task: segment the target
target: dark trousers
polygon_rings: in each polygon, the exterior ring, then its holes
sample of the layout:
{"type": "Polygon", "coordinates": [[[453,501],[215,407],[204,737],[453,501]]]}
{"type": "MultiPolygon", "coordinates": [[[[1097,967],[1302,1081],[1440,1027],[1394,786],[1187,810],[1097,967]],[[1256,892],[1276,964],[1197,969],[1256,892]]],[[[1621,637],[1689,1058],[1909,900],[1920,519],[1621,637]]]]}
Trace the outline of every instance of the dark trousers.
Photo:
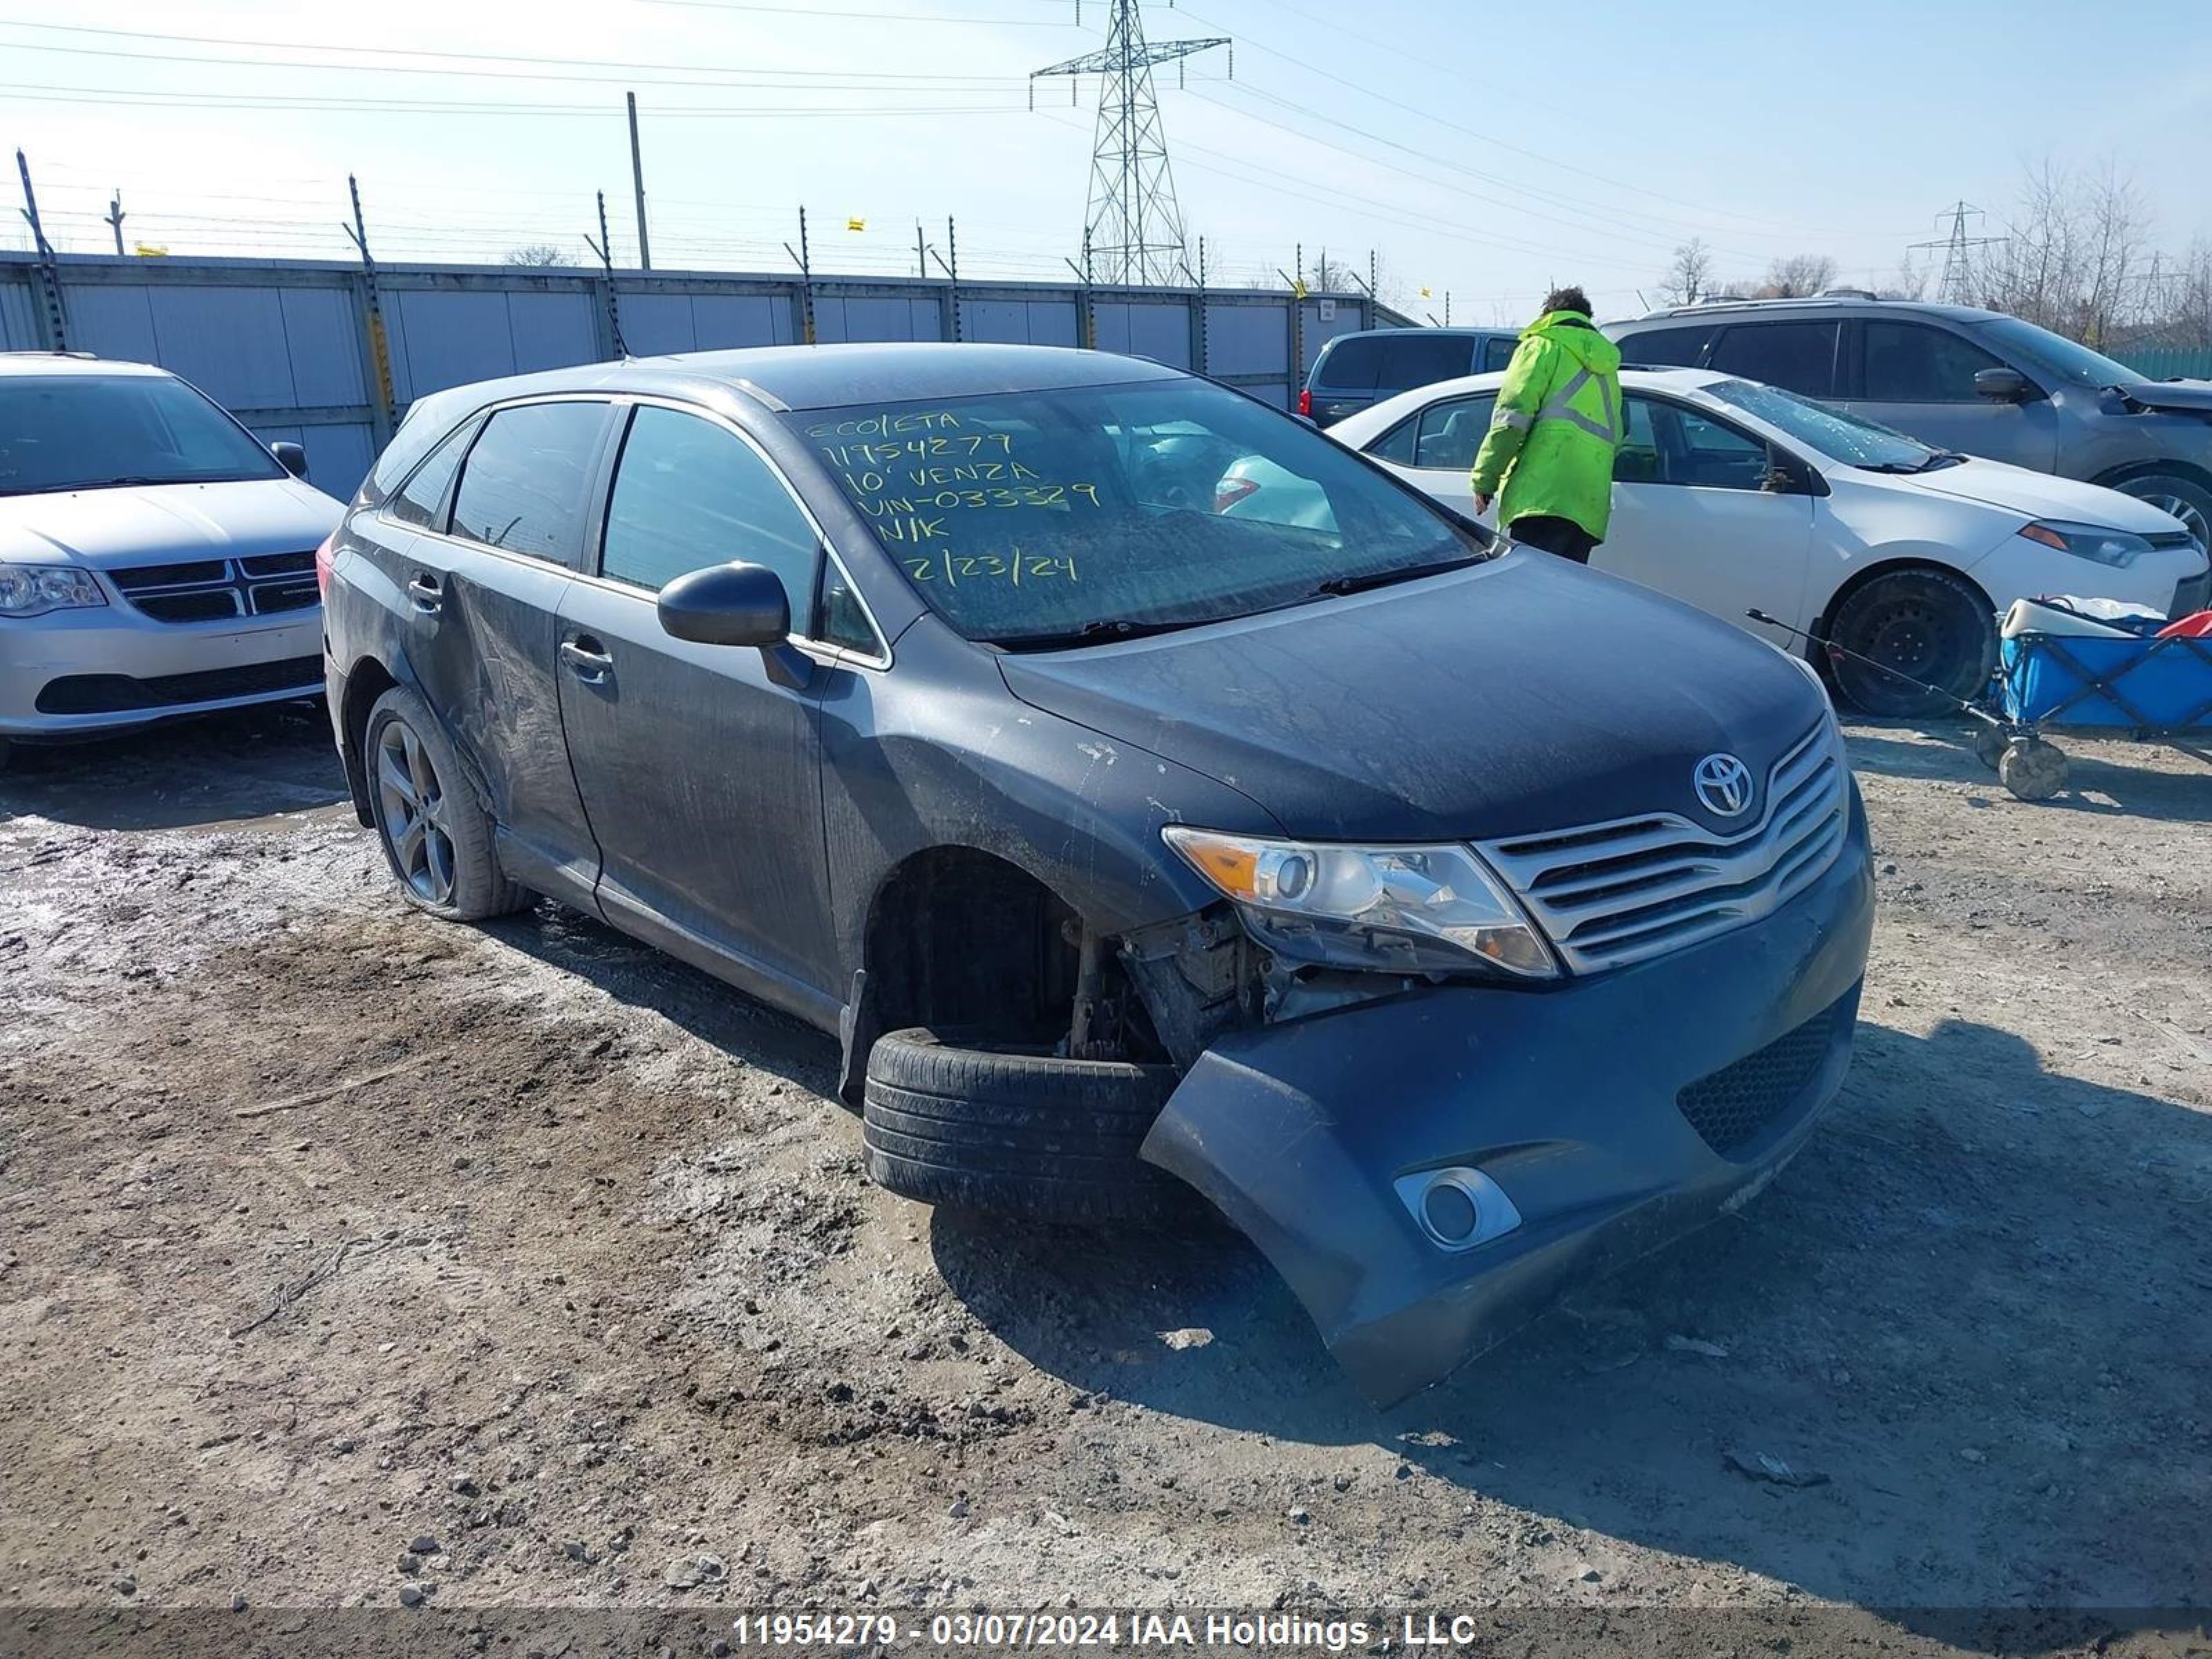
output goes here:
{"type": "Polygon", "coordinates": [[[1507,528],[1507,534],[1516,542],[1541,550],[1577,563],[1587,564],[1590,552],[1600,541],[1571,520],[1554,515],[1528,514],[1516,518],[1507,528]]]}

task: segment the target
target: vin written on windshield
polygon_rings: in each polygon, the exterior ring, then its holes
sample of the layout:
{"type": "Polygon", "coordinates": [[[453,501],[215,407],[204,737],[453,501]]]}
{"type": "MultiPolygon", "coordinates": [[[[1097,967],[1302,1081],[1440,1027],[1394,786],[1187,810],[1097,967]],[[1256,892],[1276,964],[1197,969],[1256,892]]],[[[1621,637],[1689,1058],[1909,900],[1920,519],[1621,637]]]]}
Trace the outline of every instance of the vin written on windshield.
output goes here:
{"type": "Polygon", "coordinates": [[[922,598],[966,637],[1011,645],[1077,638],[1103,622],[1122,632],[1196,625],[1310,599],[1330,578],[1354,576],[1364,586],[1478,550],[1433,511],[1311,430],[1220,386],[1182,379],[792,415],[831,477],[922,598]]]}

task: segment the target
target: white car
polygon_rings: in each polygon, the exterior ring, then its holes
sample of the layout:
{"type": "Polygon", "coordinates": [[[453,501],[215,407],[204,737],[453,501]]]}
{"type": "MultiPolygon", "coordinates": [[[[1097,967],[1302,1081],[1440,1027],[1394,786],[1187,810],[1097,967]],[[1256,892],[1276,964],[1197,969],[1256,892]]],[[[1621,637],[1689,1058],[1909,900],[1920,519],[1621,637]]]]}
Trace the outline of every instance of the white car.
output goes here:
{"type": "Polygon", "coordinates": [[[0,763],[11,742],[83,736],[254,702],[315,696],[324,689],[316,551],[343,516],[342,504],[302,481],[305,453],[291,443],[266,446],[192,386],[155,367],[48,353],[0,353],[0,763]]]}
{"type": "MultiPolygon", "coordinates": [[[[1705,370],[1624,370],[1625,437],[1616,462],[1612,523],[1590,565],[1662,591],[1819,660],[1805,636],[1826,638],[1897,675],[1838,658],[1832,666],[1840,691],[1874,714],[1924,715],[1952,706],[1898,676],[1971,697],[1986,684],[1996,653],[1996,617],[2016,599],[2068,593],[2124,600],[2177,617],[2205,607],[2209,586],[2205,551],[2176,519],[2116,490],[1947,452],[1775,388],[1705,370]],[[1753,623],[1753,609],[1789,626],[1753,623]]],[[[1429,386],[1351,416],[1328,430],[1443,503],[1473,516],[1469,472],[1504,377],[1494,373],[1429,386]]]]}

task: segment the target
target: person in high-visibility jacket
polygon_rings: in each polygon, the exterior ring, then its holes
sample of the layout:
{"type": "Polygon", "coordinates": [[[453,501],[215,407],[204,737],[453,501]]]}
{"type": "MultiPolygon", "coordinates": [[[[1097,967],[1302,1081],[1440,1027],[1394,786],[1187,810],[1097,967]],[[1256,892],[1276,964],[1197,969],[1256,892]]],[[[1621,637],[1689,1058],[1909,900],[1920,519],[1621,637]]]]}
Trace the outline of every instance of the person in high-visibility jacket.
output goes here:
{"type": "Polygon", "coordinates": [[[1498,498],[1498,525],[1515,539],[1582,563],[1604,538],[1609,520],[1614,458],[1624,428],[1617,347],[1595,330],[1588,298],[1578,286],[1556,289],[1546,299],[1544,313],[1522,332],[1497,400],[1493,419],[1474,463],[1471,481],[1478,514],[1498,498]]]}

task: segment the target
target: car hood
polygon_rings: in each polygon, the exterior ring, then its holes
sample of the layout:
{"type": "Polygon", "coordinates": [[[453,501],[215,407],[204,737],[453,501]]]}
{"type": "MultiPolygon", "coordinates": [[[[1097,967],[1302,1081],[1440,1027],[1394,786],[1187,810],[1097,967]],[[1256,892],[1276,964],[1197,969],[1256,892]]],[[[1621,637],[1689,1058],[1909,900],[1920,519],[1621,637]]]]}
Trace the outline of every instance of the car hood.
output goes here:
{"type": "Polygon", "coordinates": [[[2116,389],[2130,403],[2147,408],[2212,413],[2212,380],[2191,380],[2179,381],[2130,383],[2116,389]]]}
{"type": "Polygon", "coordinates": [[[313,549],[335,527],[344,510],[340,503],[295,478],[91,489],[59,493],[0,496],[0,556],[49,562],[63,557],[97,568],[162,561],[247,556],[313,549]]]}
{"type": "Polygon", "coordinates": [[[1816,684],[1766,643],[1649,591],[1525,549],[1447,575],[1122,644],[1000,659],[1010,690],[1030,704],[1212,776],[1254,799],[1292,836],[1370,842],[1455,841],[1530,834],[1666,810],[1724,833],[1757,821],[1764,791],[1745,815],[1720,820],[1697,801],[1692,772],[1701,759],[1721,751],[1739,757],[1762,783],[1773,763],[1826,712],[1816,684]]]}
{"type": "Polygon", "coordinates": [[[2027,519],[2071,521],[2142,535],[2165,534],[2182,528],[2178,520],[2139,500],[2115,489],[1988,460],[1973,459],[1929,473],[1908,475],[1905,481],[1922,489],[1997,507],[2027,519]]]}

